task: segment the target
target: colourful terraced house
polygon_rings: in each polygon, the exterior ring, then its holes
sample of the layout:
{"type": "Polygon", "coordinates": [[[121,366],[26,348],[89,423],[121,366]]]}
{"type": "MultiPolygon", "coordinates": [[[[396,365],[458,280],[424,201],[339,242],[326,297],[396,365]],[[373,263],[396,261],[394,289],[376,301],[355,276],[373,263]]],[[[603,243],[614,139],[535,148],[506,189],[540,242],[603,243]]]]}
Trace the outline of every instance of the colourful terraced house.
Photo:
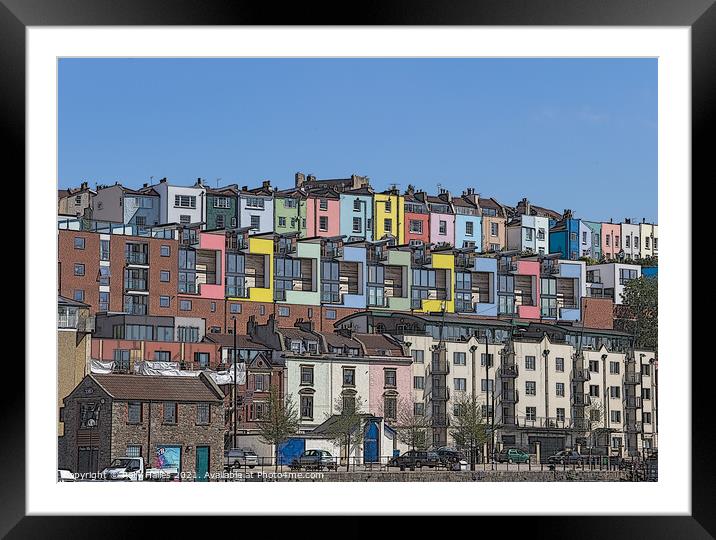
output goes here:
{"type": "Polygon", "coordinates": [[[378,241],[388,238],[392,238],[398,244],[405,244],[405,211],[404,207],[405,201],[403,197],[395,187],[393,189],[379,193],[375,193],[373,198],[374,210],[373,215],[375,216],[374,227],[374,240],[378,241]]]}

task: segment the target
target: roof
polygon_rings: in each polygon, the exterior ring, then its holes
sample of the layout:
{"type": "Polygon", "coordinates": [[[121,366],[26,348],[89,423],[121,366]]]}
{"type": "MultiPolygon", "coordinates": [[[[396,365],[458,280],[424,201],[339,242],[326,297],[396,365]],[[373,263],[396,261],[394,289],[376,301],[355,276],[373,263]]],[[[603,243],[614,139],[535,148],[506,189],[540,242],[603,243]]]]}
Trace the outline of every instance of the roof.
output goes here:
{"type": "Polygon", "coordinates": [[[370,186],[363,186],[363,187],[347,190],[344,191],[343,194],[352,195],[371,195],[375,192],[374,191],[370,186]]]}
{"type": "Polygon", "coordinates": [[[402,348],[399,344],[382,334],[356,334],[354,338],[364,345],[364,349],[367,355],[376,356],[386,356],[385,350],[389,356],[405,356],[402,348]]]}
{"type": "Polygon", "coordinates": [[[98,384],[113,398],[119,400],[168,401],[191,402],[222,401],[224,396],[220,389],[209,379],[203,374],[196,376],[153,376],[126,374],[91,374],[90,377],[98,384]]]}
{"type": "Polygon", "coordinates": [[[334,347],[342,347],[355,348],[362,349],[361,343],[356,340],[337,333],[327,332],[319,332],[319,334],[325,338],[328,345],[334,347]]]}
{"type": "Polygon", "coordinates": [[[207,187],[206,190],[207,194],[214,196],[238,196],[238,186],[230,185],[231,186],[220,187],[215,189],[207,187]]]}
{"type": "Polygon", "coordinates": [[[474,208],[477,208],[477,205],[475,204],[470,200],[462,196],[453,199],[452,201],[454,205],[458,206],[474,208]]]}
{"type": "MultiPolygon", "coordinates": [[[[334,414],[329,417],[322,423],[309,433],[312,434],[329,434],[336,430],[335,425],[340,419],[340,415],[334,414]]],[[[357,413],[357,416],[364,418],[375,418],[374,414],[366,413],[357,413]]]]}
{"type": "Polygon", "coordinates": [[[58,306],[67,306],[80,307],[89,308],[91,305],[81,302],[65,297],[58,295],[58,306]]]}
{"type": "MultiPolygon", "coordinates": [[[[207,341],[215,343],[225,348],[234,348],[234,334],[229,334],[207,333],[204,339],[207,341]]],[[[236,347],[240,349],[249,349],[266,350],[269,348],[262,344],[252,341],[250,337],[245,335],[236,335],[236,347]]]]}
{"type": "Polygon", "coordinates": [[[491,208],[500,211],[504,211],[504,206],[493,198],[486,198],[478,197],[479,206],[482,208],[491,208]]]}
{"type": "Polygon", "coordinates": [[[279,328],[278,331],[286,338],[300,340],[318,341],[319,337],[312,333],[308,332],[296,327],[292,327],[288,328],[279,328]]]}

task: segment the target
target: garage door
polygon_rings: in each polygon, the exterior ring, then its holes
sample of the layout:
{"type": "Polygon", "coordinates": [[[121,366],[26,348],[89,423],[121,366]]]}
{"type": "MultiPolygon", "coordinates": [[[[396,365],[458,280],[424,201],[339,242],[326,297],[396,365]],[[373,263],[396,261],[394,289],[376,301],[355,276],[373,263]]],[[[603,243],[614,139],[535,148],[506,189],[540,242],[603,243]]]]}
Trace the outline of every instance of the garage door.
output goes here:
{"type": "Polygon", "coordinates": [[[302,454],[305,449],[305,439],[301,438],[291,438],[279,445],[278,457],[279,465],[288,465],[296,458],[302,454]]]}
{"type": "Polygon", "coordinates": [[[528,436],[528,441],[530,454],[536,454],[536,442],[540,442],[540,458],[542,463],[546,462],[548,457],[564,449],[565,447],[565,437],[528,436]]]}

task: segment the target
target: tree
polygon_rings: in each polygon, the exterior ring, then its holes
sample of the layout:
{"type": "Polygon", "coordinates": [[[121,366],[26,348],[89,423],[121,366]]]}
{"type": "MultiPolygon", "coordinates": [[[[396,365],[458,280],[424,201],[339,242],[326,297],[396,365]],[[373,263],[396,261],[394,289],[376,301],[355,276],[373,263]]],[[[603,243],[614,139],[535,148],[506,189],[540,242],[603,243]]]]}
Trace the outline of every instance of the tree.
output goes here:
{"type": "Polygon", "coordinates": [[[364,439],[363,424],[363,420],[366,415],[363,411],[364,401],[358,394],[352,399],[340,397],[335,400],[334,405],[334,415],[327,415],[327,420],[330,420],[326,430],[328,438],[338,444],[341,448],[345,448],[347,457],[346,470],[349,471],[351,451],[359,449],[364,439]]]}
{"type": "Polygon", "coordinates": [[[401,398],[398,405],[397,418],[393,426],[396,430],[398,439],[413,450],[420,449],[425,449],[427,446],[428,434],[432,427],[431,421],[423,414],[415,414],[414,404],[411,399],[401,398]]]}
{"type": "Polygon", "coordinates": [[[460,393],[454,401],[455,409],[456,414],[451,414],[451,434],[458,447],[464,449],[468,449],[470,453],[471,470],[475,470],[475,457],[477,449],[481,448],[488,440],[488,427],[482,412],[482,405],[474,395],[466,393],[460,393]]]}
{"type": "Polygon", "coordinates": [[[286,440],[292,435],[298,431],[299,423],[298,413],[292,396],[289,393],[283,400],[276,386],[271,385],[269,389],[269,397],[267,405],[267,410],[258,423],[260,439],[267,444],[274,445],[275,449],[275,470],[278,470],[278,461],[279,445],[286,440]]]}
{"type": "Polygon", "coordinates": [[[657,351],[658,345],[658,279],[642,277],[628,281],[624,288],[622,296],[623,301],[622,312],[617,322],[619,329],[633,335],[635,340],[635,347],[657,351]]]}

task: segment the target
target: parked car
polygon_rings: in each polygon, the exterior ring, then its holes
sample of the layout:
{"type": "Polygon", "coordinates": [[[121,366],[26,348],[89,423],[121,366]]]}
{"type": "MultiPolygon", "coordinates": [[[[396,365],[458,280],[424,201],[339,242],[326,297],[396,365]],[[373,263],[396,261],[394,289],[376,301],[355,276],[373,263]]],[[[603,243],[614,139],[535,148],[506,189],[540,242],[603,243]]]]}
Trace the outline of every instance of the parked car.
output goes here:
{"type": "Polygon", "coordinates": [[[401,471],[407,468],[419,468],[426,467],[433,468],[441,465],[442,463],[440,458],[436,452],[410,450],[397,457],[392,458],[388,463],[388,467],[399,467],[401,471]]]}
{"type": "Polygon", "coordinates": [[[521,450],[517,448],[506,448],[497,454],[496,459],[498,463],[528,463],[530,459],[530,455],[528,453],[521,450]]]}
{"type": "Polygon", "coordinates": [[[572,450],[563,450],[558,452],[552,456],[548,457],[547,462],[549,464],[582,464],[585,460],[585,456],[582,456],[579,452],[572,450]]]}
{"type": "Polygon", "coordinates": [[[258,455],[252,450],[247,448],[234,448],[224,452],[224,464],[225,468],[235,468],[239,467],[243,468],[247,467],[251,469],[259,465],[258,455]]]}
{"type": "Polygon", "coordinates": [[[332,456],[330,452],[323,450],[306,450],[298,457],[293,460],[289,466],[292,470],[309,469],[314,469],[321,470],[325,468],[329,470],[337,470],[337,462],[336,458],[332,456]]]}
{"type": "Polygon", "coordinates": [[[111,481],[143,481],[145,478],[145,465],[143,457],[131,457],[126,456],[116,458],[110,463],[111,464],[100,472],[103,479],[111,481]]]}
{"type": "Polygon", "coordinates": [[[58,476],[57,481],[60,482],[73,482],[76,480],[74,475],[71,471],[64,469],[58,469],[58,476]]]}
{"type": "Polygon", "coordinates": [[[437,454],[440,460],[443,465],[449,467],[453,464],[462,461],[467,461],[463,453],[457,450],[452,448],[444,447],[437,449],[435,453],[437,454]]]}

